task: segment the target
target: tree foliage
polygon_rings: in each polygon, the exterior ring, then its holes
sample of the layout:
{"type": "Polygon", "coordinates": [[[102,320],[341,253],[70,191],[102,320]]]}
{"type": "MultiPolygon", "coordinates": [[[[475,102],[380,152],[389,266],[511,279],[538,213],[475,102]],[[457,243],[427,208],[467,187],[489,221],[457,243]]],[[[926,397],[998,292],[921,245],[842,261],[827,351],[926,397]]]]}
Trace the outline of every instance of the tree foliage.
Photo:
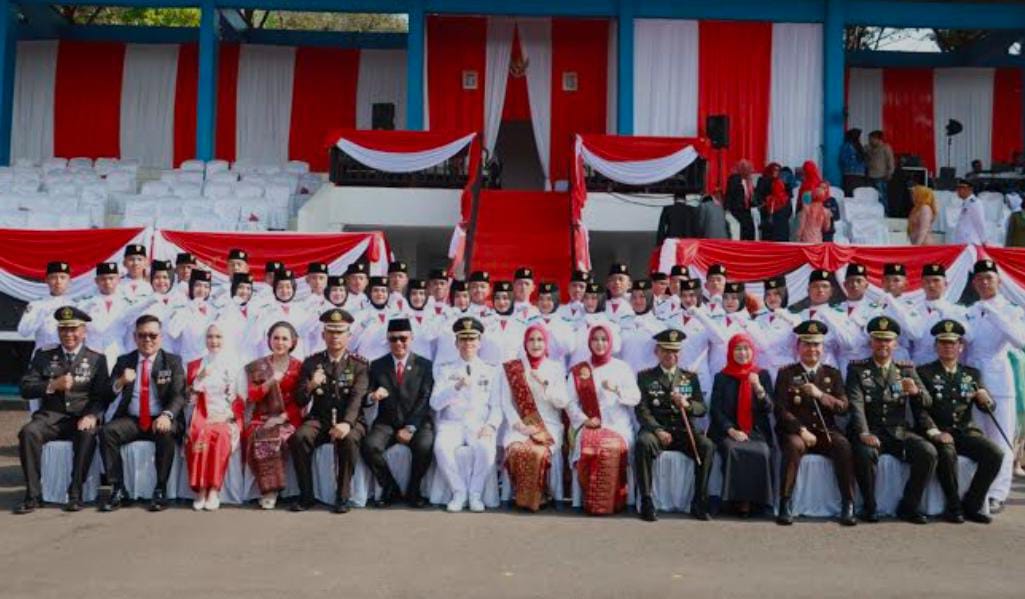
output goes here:
{"type": "MultiPolygon", "coordinates": [[[[279,29],[321,31],[386,32],[402,32],[407,30],[407,22],[402,15],[348,13],[281,11],[242,9],[237,12],[247,26],[254,29],[279,29]]],[[[200,10],[196,8],[145,8],[55,5],[53,9],[69,23],[80,25],[103,24],[118,25],[199,27],[200,10]]]]}

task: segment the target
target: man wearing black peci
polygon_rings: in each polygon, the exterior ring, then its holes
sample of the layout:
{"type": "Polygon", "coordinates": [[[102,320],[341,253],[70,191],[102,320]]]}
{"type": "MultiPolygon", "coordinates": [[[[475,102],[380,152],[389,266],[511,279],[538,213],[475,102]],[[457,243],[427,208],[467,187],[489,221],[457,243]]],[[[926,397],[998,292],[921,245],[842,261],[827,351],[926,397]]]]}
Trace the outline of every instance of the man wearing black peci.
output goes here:
{"type": "Polygon", "coordinates": [[[292,506],[292,511],[306,511],[314,505],[312,469],[313,453],[318,446],[331,442],[335,448],[337,488],[334,507],[335,513],[348,513],[351,488],[351,481],[359,455],[360,444],[366,432],[362,404],[368,389],[368,368],[366,360],[347,350],[353,317],[344,309],[334,308],[323,313],[320,318],[326,349],[305,359],[302,366],[296,391],[296,403],[301,409],[310,406],[308,414],[288,443],[300,490],[300,497],[292,506]]]}
{"type": "Polygon", "coordinates": [[[404,495],[410,506],[418,508],[427,505],[420,492],[421,482],[432,461],[434,436],[434,429],[429,403],[433,387],[432,362],[411,352],[413,333],[411,323],[406,317],[389,321],[387,332],[390,353],[370,363],[368,402],[378,404],[378,413],[362,446],[362,456],[382,488],[382,496],[373,503],[378,507],[386,507],[404,495]],[[409,481],[404,493],[398,486],[385,460],[385,450],[397,443],[406,445],[412,453],[412,466],[409,481]]]}
{"type": "Polygon", "coordinates": [[[100,508],[105,512],[115,511],[128,500],[123,484],[122,446],[137,440],[149,440],[154,442],[157,481],[151,498],[150,511],[163,511],[168,505],[166,490],[178,441],[184,432],[185,374],[180,357],[161,349],[161,324],[158,317],[146,314],[135,320],[134,339],[138,349],[118,358],[111,374],[113,392],[120,402],[112,418],[101,429],[101,455],[112,489],[110,497],[100,508]]]}
{"type": "Polygon", "coordinates": [[[91,320],[87,314],[71,306],[62,306],[51,315],[56,321],[59,344],[56,348],[37,351],[21,384],[21,395],[27,399],[40,399],[40,407],[19,433],[19,453],[26,484],[26,499],[16,508],[15,513],[26,514],[40,507],[42,500],[41,477],[41,459],[44,443],[56,440],[71,440],[74,456],[66,511],[81,511],[83,481],[94,457],[98,424],[106,407],[110,391],[106,356],[85,347],[86,323],[91,320]]]}

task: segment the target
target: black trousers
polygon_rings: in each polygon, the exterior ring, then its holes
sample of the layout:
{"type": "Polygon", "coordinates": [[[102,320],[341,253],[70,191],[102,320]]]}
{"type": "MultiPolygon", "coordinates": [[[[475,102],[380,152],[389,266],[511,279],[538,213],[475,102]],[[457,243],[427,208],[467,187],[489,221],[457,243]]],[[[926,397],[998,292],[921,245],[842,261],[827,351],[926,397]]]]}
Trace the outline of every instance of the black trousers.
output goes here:
{"type": "Polygon", "coordinates": [[[47,442],[59,440],[71,440],[74,454],[71,483],[68,489],[69,498],[81,499],[83,482],[91,464],[95,451],[98,426],[89,431],[77,431],[78,416],[40,410],[34,413],[31,421],[22,427],[19,433],[19,454],[26,486],[26,496],[40,501],[42,497],[41,480],[41,460],[43,447],[47,442]]]}
{"type": "MultiPolygon", "coordinates": [[[[385,451],[398,442],[395,437],[396,428],[383,423],[374,423],[363,442],[361,449],[363,458],[381,487],[386,490],[397,489],[398,486],[387,464],[385,457],[385,451]]],[[[434,427],[432,421],[425,419],[413,435],[408,445],[412,455],[411,471],[407,489],[401,490],[409,499],[420,495],[421,481],[429,468],[433,459],[434,427]]]]}
{"type": "MultiPolygon", "coordinates": [[[[652,492],[652,473],[654,461],[665,450],[681,451],[693,460],[695,456],[685,429],[676,431],[668,431],[672,436],[672,442],[664,448],[656,434],[650,431],[642,431],[637,435],[635,443],[635,471],[639,490],[642,497],[650,497],[652,492]]],[[[694,430],[694,437],[701,462],[700,468],[695,462],[694,501],[707,502],[708,496],[708,483],[715,451],[715,444],[702,433],[694,430]]]]}
{"type": "Polygon", "coordinates": [[[740,226],[740,240],[755,240],[755,226],[752,214],[750,210],[731,210],[730,213],[734,218],[736,218],[740,226]]]}
{"type": "Polygon", "coordinates": [[[834,470],[842,500],[849,501],[853,499],[854,487],[854,469],[852,452],[850,442],[838,431],[829,431],[828,435],[818,433],[816,445],[810,449],[806,447],[802,438],[797,434],[781,434],[780,439],[783,458],[780,490],[782,499],[791,497],[802,457],[809,453],[826,456],[832,460],[834,470]]]}
{"type": "Polygon", "coordinates": [[[910,476],[905,486],[901,504],[904,509],[917,511],[926,485],[935,470],[937,462],[937,451],[930,442],[913,433],[906,433],[905,438],[901,440],[884,433],[875,435],[880,439],[880,449],[870,447],[857,439],[853,440],[856,475],[866,508],[874,510],[876,506],[875,499],[875,481],[879,454],[883,453],[893,455],[911,466],[910,476]]]}
{"type": "Polygon", "coordinates": [[[936,474],[946,499],[946,510],[959,512],[961,507],[972,514],[981,510],[990,486],[998,474],[1003,460],[1003,451],[1000,447],[980,433],[954,433],[954,444],[935,444],[938,454],[936,474]],[[976,462],[977,468],[970,485],[962,500],[959,496],[957,455],[963,455],[976,462]]]}
{"type": "Polygon", "coordinates": [[[157,476],[156,490],[166,491],[178,442],[184,429],[182,418],[178,418],[173,421],[170,431],[163,433],[157,433],[152,425],[149,431],[142,431],[137,418],[133,416],[121,416],[102,426],[100,433],[100,441],[101,453],[108,480],[113,487],[120,487],[124,481],[122,460],[120,451],[122,446],[138,440],[152,441],[155,446],[155,464],[157,476]]]}
{"type": "MultiPolygon", "coordinates": [[[[330,423],[317,420],[306,420],[287,441],[300,490],[300,501],[311,503],[315,500],[313,489],[312,458],[316,448],[331,441],[329,434],[331,427],[330,423]]],[[[360,452],[360,445],[365,433],[364,424],[356,423],[344,439],[334,443],[336,467],[337,499],[344,501],[349,499],[351,491],[351,481],[360,452]]]]}

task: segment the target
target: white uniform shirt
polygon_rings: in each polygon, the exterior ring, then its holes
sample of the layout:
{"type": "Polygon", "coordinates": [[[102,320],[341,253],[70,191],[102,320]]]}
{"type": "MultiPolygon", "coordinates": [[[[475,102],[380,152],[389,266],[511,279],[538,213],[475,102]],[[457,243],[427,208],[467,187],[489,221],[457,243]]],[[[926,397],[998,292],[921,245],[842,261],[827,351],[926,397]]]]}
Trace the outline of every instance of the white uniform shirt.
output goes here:
{"type": "Polygon", "coordinates": [[[53,315],[58,308],[67,305],[75,305],[74,301],[65,294],[60,296],[50,296],[29,302],[17,326],[17,333],[23,337],[33,338],[35,342],[35,350],[46,350],[55,348],[59,343],[59,338],[57,330],[57,322],[53,315]]]}
{"type": "Polygon", "coordinates": [[[963,201],[960,214],[952,240],[954,244],[970,244],[981,245],[986,243],[987,237],[987,230],[984,211],[980,201],[973,195],[963,201]]]}
{"type": "Polygon", "coordinates": [[[497,383],[498,369],[476,358],[468,362],[460,358],[455,361],[436,367],[434,377],[435,384],[430,401],[431,408],[435,411],[437,425],[441,427],[450,426],[461,426],[468,431],[475,431],[488,424],[498,431],[502,423],[502,412],[493,389],[497,383]],[[470,384],[457,390],[456,383],[463,377],[469,375],[470,384]]]}
{"type": "Polygon", "coordinates": [[[914,339],[912,345],[912,361],[917,365],[927,364],[937,359],[935,348],[935,338],[930,332],[933,326],[941,320],[950,319],[957,321],[966,327],[966,308],[943,298],[936,300],[926,300],[919,310],[922,317],[919,336],[914,339]]]}

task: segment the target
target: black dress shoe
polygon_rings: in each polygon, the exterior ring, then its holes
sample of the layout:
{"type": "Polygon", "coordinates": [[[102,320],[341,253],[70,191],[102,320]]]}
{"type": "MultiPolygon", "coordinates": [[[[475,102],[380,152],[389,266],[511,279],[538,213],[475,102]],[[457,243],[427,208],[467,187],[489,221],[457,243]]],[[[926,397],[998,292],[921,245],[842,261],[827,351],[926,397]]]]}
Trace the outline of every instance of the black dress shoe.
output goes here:
{"type": "Polygon", "coordinates": [[[790,502],[789,498],[781,498],[779,508],[779,512],[776,518],[776,523],[780,525],[788,526],[793,524],[794,520],[791,510],[790,502]]]}
{"type": "Polygon", "coordinates": [[[648,522],[652,522],[657,521],[657,517],[656,510],[651,497],[642,497],[641,514],[641,519],[648,522]]]}
{"type": "Polygon", "coordinates": [[[879,522],[879,519],[876,506],[873,504],[865,504],[859,516],[859,519],[864,522],[871,523],[875,523],[879,522]]]}
{"type": "Polygon", "coordinates": [[[22,515],[29,514],[42,507],[42,501],[38,498],[26,497],[24,501],[15,508],[14,514],[22,515]]]}
{"type": "Polygon", "coordinates": [[[295,512],[304,512],[309,510],[313,505],[313,501],[302,499],[301,498],[294,501],[290,507],[290,511],[295,512]]]}
{"type": "Polygon", "coordinates": [[[348,500],[340,498],[336,498],[333,508],[333,512],[336,514],[344,514],[349,512],[350,508],[348,500]]]}
{"type": "Polygon", "coordinates": [[[953,510],[949,510],[944,513],[944,520],[949,523],[958,524],[963,524],[965,521],[964,515],[959,511],[953,510]]]}
{"type": "Polygon", "coordinates": [[[964,514],[964,518],[972,522],[982,524],[990,524],[992,521],[992,517],[986,514],[976,511],[969,511],[964,514]]]}
{"type": "Polygon", "coordinates": [[[64,511],[72,513],[82,511],[83,507],[83,504],[80,498],[76,496],[69,496],[67,503],[64,506],[64,511]]]}
{"type": "Polygon", "coordinates": [[[123,487],[118,486],[113,488],[109,497],[100,507],[100,512],[112,512],[119,509],[128,503],[127,495],[123,487]]]}
{"type": "Polygon", "coordinates": [[[855,526],[857,523],[854,513],[853,501],[844,501],[842,505],[840,518],[839,521],[843,526],[855,526]]]}
{"type": "Polygon", "coordinates": [[[165,510],[168,506],[168,501],[166,497],[166,492],[162,489],[154,489],[153,494],[148,509],[151,512],[160,512],[165,510]]]}
{"type": "Polygon", "coordinates": [[[899,505],[897,512],[897,517],[910,523],[920,525],[928,524],[928,519],[916,509],[909,509],[899,505]]]}
{"type": "Polygon", "coordinates": [[[704,501],[695,501],[691,507],[691,516],[697,520],[706,521],[710,520],[710,516],[707,507],[707,503],[704,501]]]}
{"type": "Polygon", "coordinates": [[[409,507],[416,509],[422,509],[428,505],[428,501],[418,493],[416,493],[407,500],[409,507]]]}

